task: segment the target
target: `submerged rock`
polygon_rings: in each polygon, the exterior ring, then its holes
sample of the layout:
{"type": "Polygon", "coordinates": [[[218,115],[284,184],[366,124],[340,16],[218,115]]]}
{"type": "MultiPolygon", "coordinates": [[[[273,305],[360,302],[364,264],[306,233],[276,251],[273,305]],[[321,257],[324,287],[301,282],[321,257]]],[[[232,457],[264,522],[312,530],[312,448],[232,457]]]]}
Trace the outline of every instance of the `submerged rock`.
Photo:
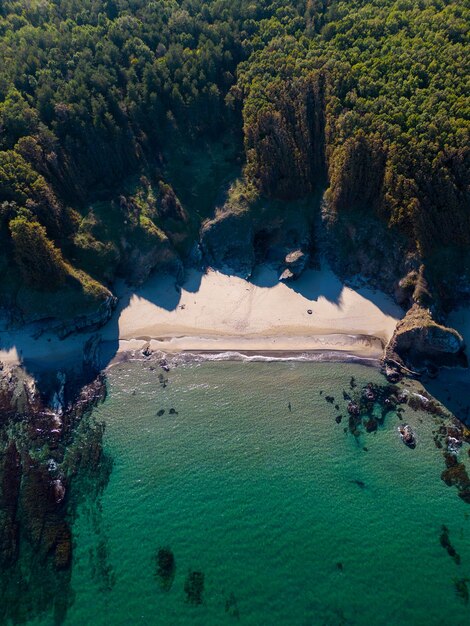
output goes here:
{"type": "Polygon", "coordinates": [[[203,603],[204,580],[204,574],[199,571],[190,571],[186,579],[185,583],[184,588],[186,595],[186,601],[191,604],[195,605],[199,605],[203,603]]]}
{"type": "Polygon", "coordinates": [[[366,485],[362,480],[354,479],[350,481],[351,483],[355,484],[362,489],[365,489],[366,485]]]}
{"type": "Polygon", "coordinates": [[[239,612],[237,600],[235,596],[232,592],[225,602],[225,612],[227,613],[233,617],[238,620],[240,617],[240,612],[239,612]]]}
{"type": "Polygon", "coordinates": [[[455,549],[452,545],[450,541],[449,534],[449,530],[444,524],[441,528],[440,543],[442,547],[446,550],[451,557],[455,560],[456,564],[460,564],[461,560],[455,549]]]}
{"type": "Polygon", "coordinates": [[[467,583],[470,582],[470,579],[466,578],[459,579],[455,579],[454,582],[455,590],[458,597],[463,601],[466,606],[469,602],[469,592],[467,583]]]}
{"type": "Polygon", "coordinates": [[[54,560],[55,566],[58,570],[66,569],[70,568],[72,556],[72,536],[69,528],[64,522],[57,531],[55,542],[54,560]]]}
{"type": "Polygon", "coordinates": [[[378,427],[378,423],[376,419],[372,417],[366,421],[364,425],[367,432],[369,433],[374,432],[376,431],[378,427]]]}
{"type": "Polygon", "coordinates": [[[156,557],[156,575],[160,581],[162,587],[165,591],[169,591],[173,583],[176,569],[175,556],[169,547],[163,547],[158,550],[156,557]]]}

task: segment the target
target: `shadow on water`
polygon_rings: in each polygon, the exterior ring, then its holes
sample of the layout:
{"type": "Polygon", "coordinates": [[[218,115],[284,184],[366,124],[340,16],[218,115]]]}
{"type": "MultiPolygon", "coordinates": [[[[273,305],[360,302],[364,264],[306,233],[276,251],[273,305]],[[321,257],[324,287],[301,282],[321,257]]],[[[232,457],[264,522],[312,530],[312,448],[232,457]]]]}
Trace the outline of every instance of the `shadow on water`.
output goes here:
{"type": "Polygon", "coordinates": [[[465,369],[456,368],[454,369],[442,369],[436,379],[425,379],[421,381],[426,390],[463,423],[470,426],[470,369],[465,369]]]}

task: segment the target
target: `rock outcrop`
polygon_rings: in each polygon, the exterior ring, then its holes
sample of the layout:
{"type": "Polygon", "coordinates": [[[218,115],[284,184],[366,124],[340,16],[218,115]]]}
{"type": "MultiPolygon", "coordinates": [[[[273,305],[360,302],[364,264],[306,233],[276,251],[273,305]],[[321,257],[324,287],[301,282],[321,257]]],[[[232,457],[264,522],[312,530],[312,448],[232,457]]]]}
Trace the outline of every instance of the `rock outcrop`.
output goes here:
{"type": "Polygon", "coordinates": [[[404,365],[413,369],[425,369],[427,365],[442,366],[450,366],[467,365],[464,340],[456,330],[443,326],[434,320],[430,310],[414,304],[403,319],[397,326],[394,334],[386,348],[384,357],[385,363],[404,365]]]}
{"type": "Polygon", "coordinates": [[[126,261],[126,276],[130,283],[136,285],[142,285],[154,270],[158,269],[159,273],[168,274],[175,277],[177,283],[182,280],[184,273],[184,269],[181,260],[166,236],[157,245],[149,246],[148,248],[134,247],[130,253],[126,261]]]}
{"type": "Polygon", "coordinates": [[[419,268],[420,263],[416,256],[410,249],[407,241],[399,232],[388,228],[386,223],[375,217],[370,213],[350,212],[345,215],[334,211],[329,203],[325,202],[322,208],[323,242],[330,265],[339,276],[344,279],[350,278],[356,275],[361,275],[373,286],[394,296],[398,280],[412,271],[419,268]]]}
{"type": "Polygon", "coordinates": [[[312,226],[305,211],[298,207],[294,208],[290,205],[285,206],[281,204],[277,206],[268,206],[262,214],[255,228],[255,255],[258,263],[267,263],[276,269],[281,281],[297,279],[310,262],[312,246],[312,226]]]}
{"type": "Polygon", "coordinates": [[[299,249],[294,251],[287,254],[284,260],[286,267],[280,276],[279,280],[284,281],[298,278],[305,268],[308,262],[309,258],[308,254],[299,249]]]}
{"type": "Polygon", "coordinates": [[[231,210],[227,209],[219,211],[213,219],[204,223],[201,230],[201,248],[206,261],[212,268],[231,274],[246,278],[251,276],[255,262],[254,241],[254,231],[252,218],[249,212],[244,210],[231,210]]]}
{"type": "Polygon", "coordinates": [[[42,325],[44,330],[50,330],[57,333],[58,336],[63,339],[69,335],[77,332],[90,331],[96,330],[108,322],[117,303],[117,298],[110,295],[101,303],[97,309],[88,314],[81,315],[61,322],[58,325],[55,319],[49,326],[48,324],[42,325]]]}

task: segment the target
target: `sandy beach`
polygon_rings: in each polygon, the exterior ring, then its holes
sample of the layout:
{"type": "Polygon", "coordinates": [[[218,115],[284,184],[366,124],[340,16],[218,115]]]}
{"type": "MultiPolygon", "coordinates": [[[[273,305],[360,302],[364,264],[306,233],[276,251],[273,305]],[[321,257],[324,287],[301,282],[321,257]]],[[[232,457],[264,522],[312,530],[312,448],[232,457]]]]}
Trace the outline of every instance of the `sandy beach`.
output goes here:
{"type": "Polygon", "coordinates": [[[213,271],[203,274],[192,271],[179,292],[170,279],[154,278],[144,287],[123,300],[118,322],[120,342],[136,340],[150,342],[151,347],[173,352],[185,350],[255,350],[266,351],[353,350],[362,354],[369,353],[377,355],[391,336],[401,312],[386,296],[366,289],[356,291],[343,285],[331,270],[307,271],[295,282],[287,284],[278,282],[276,272],[267,267],[259,267],[251,281],[213,271]]]}
{"type": "MultiPolygon", "coordinates": [[[[110,322],[99,331],[104,344],[114,353],[141,349],[149,343],[151,349],[167,352],[198,351],[297,352],[322,351],[341,351],[364,357],[379,358],[385,344],[389,339],[402,312],[386,294],[365,288],[355,289],[344,286],[330,269],[308,270],[296,281],[288,284],[278,282],[276,272],[261,265],[250,281],[211,270],[205,273],[190,270],[181,289],[176,287],[172,278],[167,276],[154,276],[140,289],[132,290],[124,285],[118,286],[119,304],[110,322]]],[[[80,350],[89,335],[83,334],[61,340],[50,334],[34,339],[25,330],[17,333],[0,333],[0,360],[11,363],[25,359],[57,362],[57,367],[80,350]]]]}

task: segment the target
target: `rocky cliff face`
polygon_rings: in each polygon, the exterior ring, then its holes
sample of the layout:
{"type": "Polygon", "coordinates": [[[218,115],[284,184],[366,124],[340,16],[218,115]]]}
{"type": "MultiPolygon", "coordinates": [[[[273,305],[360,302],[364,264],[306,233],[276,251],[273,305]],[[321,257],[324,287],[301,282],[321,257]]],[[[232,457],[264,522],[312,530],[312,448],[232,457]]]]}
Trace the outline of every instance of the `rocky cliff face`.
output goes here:
{"type": "Polygon", "coordinates": [[[248,211],[237,211],[225,210],[216,215],[214,219],[208,221],[202,226],[200,243],[203,254],[208,265],[227,273],[247,278],[251,276],[255,262],[254,245],[254,232],[252,216],[248,211]]]}
{"type": "Polygon", "coordinates": [[[366,213],[343,215],[334,214],[330,210],[329,204],[325,203],[322,210],[323,238],[323,246],[327,254],[329,262],[338,275],[343,278],[349,278],[357,274],[362,275],[372,285],[394,296],[399,280],[410,272],[419,268],[420,261],[416,253],[410,250],[406,240],[397,232],[391,231],[384,222],[366,213]]]}
{"type": "Polygon", "coordinates": [[[310,216],[303,206],[293,206],[289,203],[273,202],[258,199],[254,209],[232,207],[228,201],[214,219],[207,221],[201,229],[200,238],[203,261],[215,269],[247,278],[252,274],[255,264],[266,263],[277,270],[280,280],[289,280],[297,278],[310,263],[313,246],[313,231],[310,216]]]}
{"type": "Polygon", "coordinates": [[[59,335],[60,338],[64,338],[73,333],[86,331],[89,332],[99,328],[109,321],[117,303],[117,297],[110,296],[105,299],[95,311],[85,315],[74,317],[72,319],[62,321],[58,325],[56,321],[51,323],[51,330],[59,335]]]}
{"type": "Polygon", "coordinates": [[[126,267],[126,276],[129,282],[135,285],[141,285],[150,275],[155,270],[161,273],[167,273],[175,277],[176,281],[181,282],[183,275],[183,265],[181,260],[169,241],[165,236],[158,243],[140,248],[136,246],[130,251],[125,263],[126,267]]]}

